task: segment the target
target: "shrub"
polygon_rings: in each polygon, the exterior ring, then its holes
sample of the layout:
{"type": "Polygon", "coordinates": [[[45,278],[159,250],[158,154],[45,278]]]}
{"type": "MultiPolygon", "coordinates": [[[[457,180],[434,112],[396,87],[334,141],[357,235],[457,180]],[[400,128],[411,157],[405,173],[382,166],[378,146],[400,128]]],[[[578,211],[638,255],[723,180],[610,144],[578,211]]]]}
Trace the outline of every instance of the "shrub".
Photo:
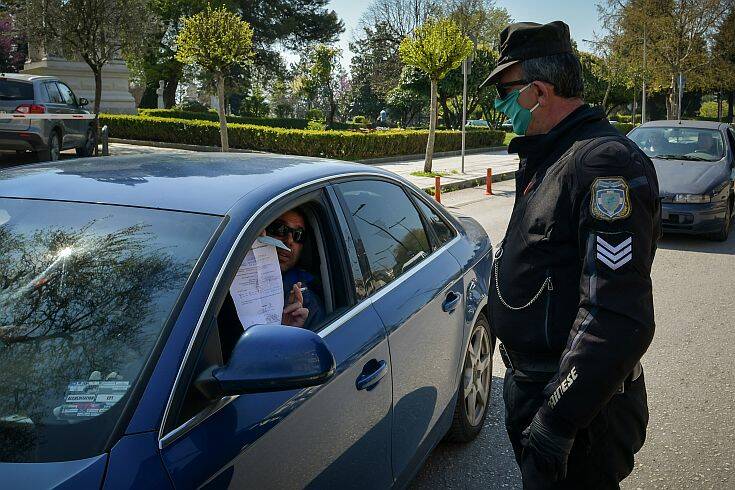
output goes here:
{"type": "Polygon", "coordinates": [[[322,131],[326,129],[326,124],[318,120],[309,120],[308,122],[307,129],[310,130],[317,130],[322,131]]]}
{"type": "MultiPolygon", "coordinates": [[[[237,116],[227,116],[228,123],[236,123],[293,129],[306,129],[308,121],[304,119],[284,118],[264,118],[237,116]]],[[[181,111],[170,109],[140,109],[138,113],[142,116],[151,116],[165,118],[195,120],[218,121],[218,115],[216,111],[200,113],[202,112],[181,111]]]]}
{"type": "Polygon", "coordinates": [[[353,123],[363,125],[367,123],[367,120],[365,116],[358,115],[353,118],[353,123]]]}
{"type": "Polygon", "coordinates": [[[325,119],[324,112],[317,108],[313,108],[309,110],[308,110],[306,114],[306,119],[309,121],[324,121],[325,119]]]}
{"type": "MultiPolygon", "coordinates": [[[[428,131],[380,131],[368,132],[346,131],[312,131],[239,124],[229,124],[230,147],[235,148],[348,160],[424,153],[428,131]]],[[[111,137],[141,140],[213,146],[219,146],[219,127],[217,122],[138,116],[101,114],[101,125],[109,125],[111,137]]],[[[466,133],[466,148],[472,148],[497,146],[503,143],[504,132],[485,130],[466,133]]],[[[435,152],[458,150],[461,144],[461,133],[456,131],[436,131],[435,152]]]]}
{"type": "Polygon", "coordinates": [[[195,100],[187,99],[173,107],[175,110],[201,113],[209,111],[209,107],[195,100]]]}
{"type": "Polygon", "coordinates": [[[638,124],[626,123],[613,123],[615,124],[611,124],[622,134],[625,135],[629,132],[635,127],[639,125],[638,124]]]}

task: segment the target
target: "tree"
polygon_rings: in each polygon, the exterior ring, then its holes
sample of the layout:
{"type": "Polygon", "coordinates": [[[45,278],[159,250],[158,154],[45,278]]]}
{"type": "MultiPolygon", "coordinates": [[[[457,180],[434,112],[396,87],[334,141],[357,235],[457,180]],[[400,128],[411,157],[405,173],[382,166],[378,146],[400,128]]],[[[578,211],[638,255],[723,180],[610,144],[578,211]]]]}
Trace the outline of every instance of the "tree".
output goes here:
{"type": "Polygon", "coordinates": [[[727,120],[732,123],[733,121],[733,107],[735,104],[735,8],[731,8],[723,20],[718,27],[714,36],[713,57],[713,65],[717,73],[717,78],[722,84],[721,88],[727,91],[728,98],[727,103],[727,120]]]}
{"type": "Polygon", "coordinates": [[[176,58],[183,63],[194,63],[216,78],[219,104],[218,112],[219,116],[222,151],[228,152],[229,148],[225,110],[225,74],[232,66],[245,64],[251,61],[253,54],[252,43],[253,31],[248,23],[240,19],[238,15],[222,7],[214,9],[208,6],[206,10],[184,19],[183,26],[176,43],[178,47],[176,58]]]}
{"type": "Polygon", "coordinates": [[[446,76],[449,71],[458,67],[464,59],[468,57],[473,48],[471,40],[463,34],[455,23],[447,19],[432,20],[426,22],[402,41],[399,50],[402,61],[423,71],[430,78],[430,120],[424,171],[431,172],[436,125],[437,107],[437,83],[446,76]]]}
{"type": "Polygon", "coordinates": [[[102,67],[111,60],[143,51],[156,27],[157,19],[148,8],[148,0],[97,0],[93,2],[86,0],[28,0],[18,6],[17,15],[19,26],[29,39],[39,40],[45,48],[70,59],[83,59],[93,72],[95,83],[94,112],[99,114],[102,85],[102,67]]]}
{"type": "Polygon", "coordinates": [[[27,55],[27,44],[24,39],[15,32],[13,18],[7,11],[0,14],[0,72],[17,72],[22,69],[27,55]]]}
{"type": "Polygon", "coordinates": [[[610,44],[620,57],[628,63],[635,80],[644,74],[648,85],[667,90],[667,118],[672,119],[678,114],[678,91],[677,80],[680,73],[687,78],[687,89],[709,89],[716,77],[713,73],[708,47],[715,29],[728,10],[732,8],[732,0],[607,0],[607,6],[601,9],[601,18],[612,37],[610,44]],[[644,73],[642,62],[642,52],[644,35],[646,39],[647,55],[647,66],[644,73]]]}
{"type": "Polygon", "coordinates": [[[339,83],[338,72],[340,71],[339,58],[341,54],[341,50],[323,44],[319,44],[314,47],[310,54],[310,64],[308,73],[311,83],[316,93],[322,96],[326,101],[328,110],[326,123],[330,128],[333,124],[337,108],[336,94],[339,89],[339,83]]]}
{"type": "Polygon", "coordinates": [[[404,88],[399,85],[389,93],[386,101],[389,113],[394,120],[397,120],[402,127],[406,127],[410,126],[418,115],[420,115],[427,105],[428,101],[426,96],[426,92],[420,92],[404,88]]]}

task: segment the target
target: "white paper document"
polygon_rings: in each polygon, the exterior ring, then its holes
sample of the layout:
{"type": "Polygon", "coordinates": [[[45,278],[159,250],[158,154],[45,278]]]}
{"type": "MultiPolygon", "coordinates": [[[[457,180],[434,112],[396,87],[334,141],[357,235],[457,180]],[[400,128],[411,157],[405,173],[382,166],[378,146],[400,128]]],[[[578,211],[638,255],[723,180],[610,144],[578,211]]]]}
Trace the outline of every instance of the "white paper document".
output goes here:
{"type": "Polygon", "coordinates": [[[281,324],[284,301],[282,278],[276,248],[272,245],[268,245],[257,240],[244,259],[237,273],[230,290],[240,320],[244,328],[259,324],[281,324]]]}

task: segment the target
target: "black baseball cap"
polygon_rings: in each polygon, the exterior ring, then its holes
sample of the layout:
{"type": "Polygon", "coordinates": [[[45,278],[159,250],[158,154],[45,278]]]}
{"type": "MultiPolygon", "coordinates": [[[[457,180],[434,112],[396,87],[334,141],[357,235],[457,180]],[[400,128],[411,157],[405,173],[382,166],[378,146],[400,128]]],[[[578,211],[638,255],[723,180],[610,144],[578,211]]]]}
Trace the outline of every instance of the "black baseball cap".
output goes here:
{"type": "Polygon", "coordinates": [[[522,61],[530,59],[565,53],[573,53],[568,24],[561,21],[554,21],[547,24],[541,24],[530,22],[523,22],[511,24],[500,33],[500,56],[497,65],[486,80],[481,84],[480,88],[489,83],[495,83],[502,71],[522,61]]]}

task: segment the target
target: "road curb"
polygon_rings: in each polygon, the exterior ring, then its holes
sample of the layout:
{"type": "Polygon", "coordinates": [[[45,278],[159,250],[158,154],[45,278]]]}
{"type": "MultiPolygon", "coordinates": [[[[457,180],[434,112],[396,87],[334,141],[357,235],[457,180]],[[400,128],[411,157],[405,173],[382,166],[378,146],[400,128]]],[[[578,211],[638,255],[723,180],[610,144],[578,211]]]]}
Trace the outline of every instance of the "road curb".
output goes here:
{"type": "MultiPolygon", "coordinates": [[[[356,162],[370,165],[374,165],[388,163],[399,162],[407,160],[416,160],[425,158],[425,153],[419,154],[403,155],[384,157],[366,159],[356,160],[356,162]]],[[[493,147],[489,147],[466,149],[465,152],[466,155],[471,154],[483,153],[493,151],[498,151],[507,150],[508,146],[495,146],[493,147]]],[[[437,158],[461,155],[461,150],[454,150],[450,151],[434,153],[432,157],[437,158]]]]}
{"type": "MultiPolygon", "coordinates": [[[[484,176],[447,183],[441,185],[441,192],[450,192],[480,186],[486,184],[486,177],[484,176]]],[[[516,170],[501,172],[492,175],[492,182],[498,182],[515,179],[516,170]]],[[[429,186],[421,188],[432,196],[434,192],[434,186],[429,186]]]]}

